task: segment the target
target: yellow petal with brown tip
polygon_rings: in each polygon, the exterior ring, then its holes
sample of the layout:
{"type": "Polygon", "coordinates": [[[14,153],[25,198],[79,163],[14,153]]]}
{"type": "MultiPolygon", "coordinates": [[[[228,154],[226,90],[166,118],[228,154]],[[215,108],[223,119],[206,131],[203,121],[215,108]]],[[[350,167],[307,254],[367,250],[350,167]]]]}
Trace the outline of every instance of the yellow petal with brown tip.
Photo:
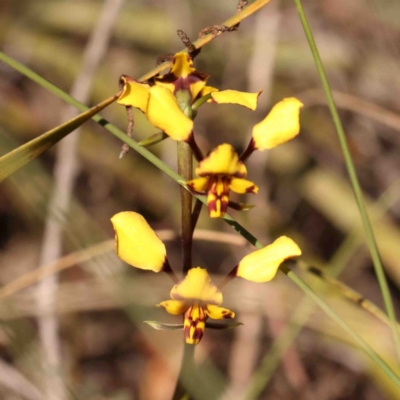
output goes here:
{"type": "Polygon", "coordinates": [[[230,189],[235,192],[240,194],[249,193],[254,193],[254,194],[258,193],[259,188],[256,184],[251,181],[240,178],[232,178],[229,185],[230,189]]]}
{"type": "Polygon", "coordinates": [[[226,308],[221,307],[214,305],[207,305],[205,312],[207,316],[213,319],[218,320],[226,319],[230,319],[235,317],[235,313],[232,311],[226,308]]]}
{"type": "Polygon", "coordinates": [[[182,314],[188,310],[189,306],[184,301],[172,300],[167,300],[157,304],[157,307],[161,307],[165,309],[168,313],[174,315],[178,315],[182,314]]]}

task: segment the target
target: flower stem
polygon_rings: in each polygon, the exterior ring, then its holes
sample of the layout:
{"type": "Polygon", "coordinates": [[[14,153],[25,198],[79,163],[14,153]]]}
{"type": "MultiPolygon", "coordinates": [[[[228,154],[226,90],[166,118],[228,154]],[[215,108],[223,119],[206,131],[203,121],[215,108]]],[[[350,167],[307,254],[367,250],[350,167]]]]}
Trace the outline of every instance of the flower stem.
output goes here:
{"type": "Polygon", "coordinates": [[[255,145],[254,140],[252,137],[248,145],[248,146],[244,152],[243,152],[239,158],[241,162],[246,162],[247,160],[252,154],[256,149],[255,145]]]}
{"type": "MultiPolygon", "coordinates": [[[[181,198],[181,220],[183,255],[183,272],[185,275],[191,267],[192,230],[192,195],[182,187],[180,188],[181,198]]],[[[187,181],[192,179],[193,174],[192,151],[189,144],[182,142],[178,142],[178,173],[187,181]]]]}
{"type": "Polygon", "coordinates": [[[194,353],[195,346],[190,344],[184,343],[184,349],[183,358],[179,374],[176,388],[173,396],[173,400],[183,400],[181,399],[189,400],[190,396],[187,390],[186,385],[183,384],[189,377],[193,379],[195,374],[194,353]]]}

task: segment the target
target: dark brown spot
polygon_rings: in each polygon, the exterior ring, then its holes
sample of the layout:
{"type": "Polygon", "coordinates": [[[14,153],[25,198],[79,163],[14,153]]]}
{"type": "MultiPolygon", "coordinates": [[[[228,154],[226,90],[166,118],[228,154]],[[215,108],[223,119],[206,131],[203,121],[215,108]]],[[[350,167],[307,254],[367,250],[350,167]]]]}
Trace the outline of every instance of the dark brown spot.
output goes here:
{"type": "Polygon", "coordinates": [[[202,337],[204,332],[203,330],[199,328],[195,328],[192,338],[193,336],[193,339],[198,340],[200,341],[202,337]]]}
{"type": "Polygon", "coordinates": [[[253,193],[255,186],[256,185],[253,185],[251,186],[246,189],[246,193],[253,193]]]}
{"type": "Polygon", "coordinates": [[[358,298],[357,302],[360,306],[364,306],[363,305],[365,301],[365,298],[361,297],[359,298],[358,298]]]}
{"type": "Polygon", "coordinates": [[[239,265],[236,265],[229,274],[229,276],[233,277],[237,276],[238,269],[239,265]]]}

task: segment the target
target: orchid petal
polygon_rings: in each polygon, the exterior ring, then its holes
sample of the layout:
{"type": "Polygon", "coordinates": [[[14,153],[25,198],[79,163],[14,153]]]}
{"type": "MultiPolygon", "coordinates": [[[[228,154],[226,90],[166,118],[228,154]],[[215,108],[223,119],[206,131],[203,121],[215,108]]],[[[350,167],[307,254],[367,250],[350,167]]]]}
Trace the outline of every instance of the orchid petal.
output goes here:
{"type": "Polygon", "coordinates": [[[115,231],[116,249],[117,256],[130,265],[137,268],[157,272],[162,271],[166,261],[166,250],[163,243],[141,215],[136,212],[121,212],[113,216],[111,220],[115,231]]]}
{"type": "Polygon", "coordinates": [[[154,86],[150,88],[150,96],[146,113],[146,115],[150,122],[156,127],[160,129],[173,139],[179,141],[184,141],[189,138],[193,128],[193,121],[186,116],[181,110],[175,97],[168,89],[160,86],[154,86]]]}
{"type": "Polygon", "coordinates": [[[196,174],[201,177],[214,174],[219,175],[221,174],[230,175],[243,178],[247,175],[247,170],[243,162],[239,161],[239,157],[233,147],[229,144],[223,144],[218,146],[205,158],[199,163],[196,169],[196,174]]]}
{"type": "Polygon", "coordinates": [[[179,315],[185,313],[189,307],[185,301],[173,300],[167,300],[157,304],[157,307],[161,307],[165,309],[169,314],[175,315],[179,315]]]}
{"type": "Polygon", "coordinates": [[[255,146],[258,150],[264,150],[273,148],[290,140],[297,136],[300,130],[300,126],[299,119],[300,109],[303,105],[297,98],[287,98],[275,105],[265,119],[253,127],[253,138],[255,146]]]}
{"type": "Polygon", "coordinates": [[[217,320],[234,318],[236,314],[232,311],[226,308],[221,307],[214,305],[207,305],[205,312],[207,316],[213,319],[217,320]]]}
{"type": "Polygon", "coordinates": [[[281,263],[287,259],[292,257],[301,255],[301,251],[297,244],[291,239],[285,236],[282,236],[269,245],[246,256],[241,260],[237,268],[236,275],[250,281],[257,282],[266,282],[272,280],[275,276],[281,263]]]}
{"type": "Polygon", "coordinates": [[[257,107],[258,98],[262,91],[256,93],[252,93],[244,92],[233,90],[225,90],[223,91],[214,92],[210,95],[213,101],[219,104],[235,104],[243,106],[248,108],[254,111],[257,107]]]}
{"type": "Polygon", "coordinates": [[[139,109],[143,112],[146,112],[148,102],[149,98],[149,91],[150,85],[132,81],[125,81],[125,83],[121,94],[116,103],[127,106],[131,106],[139,109]]]}
{"type": "Polygon", "coordinates": [[[172,299],[181,301],[188,300],[200,301],[206,303],[218,305],[222,304],[223,298],[222,294],[219,290],[212,282],[208,274],[207,270],[197,267],[189,270],[186,277],[172,288],[170,295],[172,299]]]}
{"type": "Polygon", "coordinates": [[[251,181],[240,178],[232,178],[229,186],[231,190],[235,192],[240,194],[249,193],[254,193],[254,194],[258,193],[259,187],[251,181]]]}

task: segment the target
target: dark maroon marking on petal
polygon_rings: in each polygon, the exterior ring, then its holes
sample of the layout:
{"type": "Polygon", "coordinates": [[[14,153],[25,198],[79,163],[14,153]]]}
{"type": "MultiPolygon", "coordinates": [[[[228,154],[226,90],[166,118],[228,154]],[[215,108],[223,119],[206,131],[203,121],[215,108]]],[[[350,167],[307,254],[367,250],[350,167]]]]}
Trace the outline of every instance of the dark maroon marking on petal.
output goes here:
{"type": "MultiPolygon", "coordinates": [[[[204,82],[208,79],[208,75],[196,71],[191,73],[185,78],[180,77],[173,82],[175,87],[175,92],[179,90],[188,91],[190,91],[192,85],[200,81],[204,82]]],[[[192,103],[194,100],[196,99],[192,99],[192,103]]]]}
{"type": "Polygon", "coordinates": [[[229,203],[229,191],[228,194],[222,194],[221,197],[220,202],[221,200],[221,213],[222,215],[226,214],[228,207],[229,203]],[[228,198],[226,198],[227,196],[228,198]]]}
{"type": "Polygon", "coordinates": [[[174,90],[174,94],[179,91],[183,91],[190,92],[190,82],[188,78],[188,77],[186,78],[180,78],[175,81],[174,84],[175,89],[174,90]]]}
{"type": "Polygon", "coordinates": [[[232,318],[233,313],[230,311],[224,310],[222,313],[224,319],[228,319],[232,318]]]}
{"type": "Polygon", "coordinates": [[[203,73],[196,70],[188,75],[188,79],[191,84],[196,82],[201,81],[205,82],[208,80],[209,76],[208,74],[203,73]]]}
{"type": "MultiPolygon", "coordinates": [[[[190,91],[190,86],[198,81],[202,81],[206,82],[209,76],[209,75],[202,73],[198,71],[191,72],[186,78],[176,76],[174,73],[170,72],[156,79],[159,82],[167,84],[174,84],[175,88],[174,93],[179,90],[185,90],[190,91]]],[[[194,99],[191,100],[194,101],[194,99]]]]}
{"type": "Polygon", "coordinates": [[[255,185],[253,185],[251,186],[246,189],[246,193],[254,193],[255,185]]]}
{"type": "Polygon", "coordinates": [[[205,191],[199,192],[194,190],[194,186],[192,184],[188,183],[186,184],[189,191],[191,193],[195,195],[206,195],[207,193],[207,191],[205,191]]]}
{"type": "Polygon", "coordinates": [[[184,336],[187,338],[191,337],[190,336],[190,326],[186,325],[184,327],[184,336]]]}
{"type": "Polygon", "coordinates": [[[168,72],[168,73],[160,77],[156,78],[157,81],[160,82],[168,84],[169,83],[173,83],[179,78],[172,73],[170,72],[168,72]]]}
{"type": "Polygon", "coordinates": [[[199,342],[202,338],[204,333],[204,330],[199,328],[195,328],[194,332],[192,336],[192,338],[195,340],[199,340],[199,342]]]}
{"type": "MultiPolygon", "coordinates": [[[[242,172],[238,171],[236,173],[232,175],[233,177],[240,178],[246,178],[247,174],[247,170],[246,172],[242,172]]],[[[244,163],[240,160],[239,159],[238,164],[244,165],[244,163]]]]}
{"type": "Polygon", "coordinates": [[[208,201],[208,207],[209,213],[212,211],[216,211],[217,199],[212,199],[214,200],[208,201]]]}

